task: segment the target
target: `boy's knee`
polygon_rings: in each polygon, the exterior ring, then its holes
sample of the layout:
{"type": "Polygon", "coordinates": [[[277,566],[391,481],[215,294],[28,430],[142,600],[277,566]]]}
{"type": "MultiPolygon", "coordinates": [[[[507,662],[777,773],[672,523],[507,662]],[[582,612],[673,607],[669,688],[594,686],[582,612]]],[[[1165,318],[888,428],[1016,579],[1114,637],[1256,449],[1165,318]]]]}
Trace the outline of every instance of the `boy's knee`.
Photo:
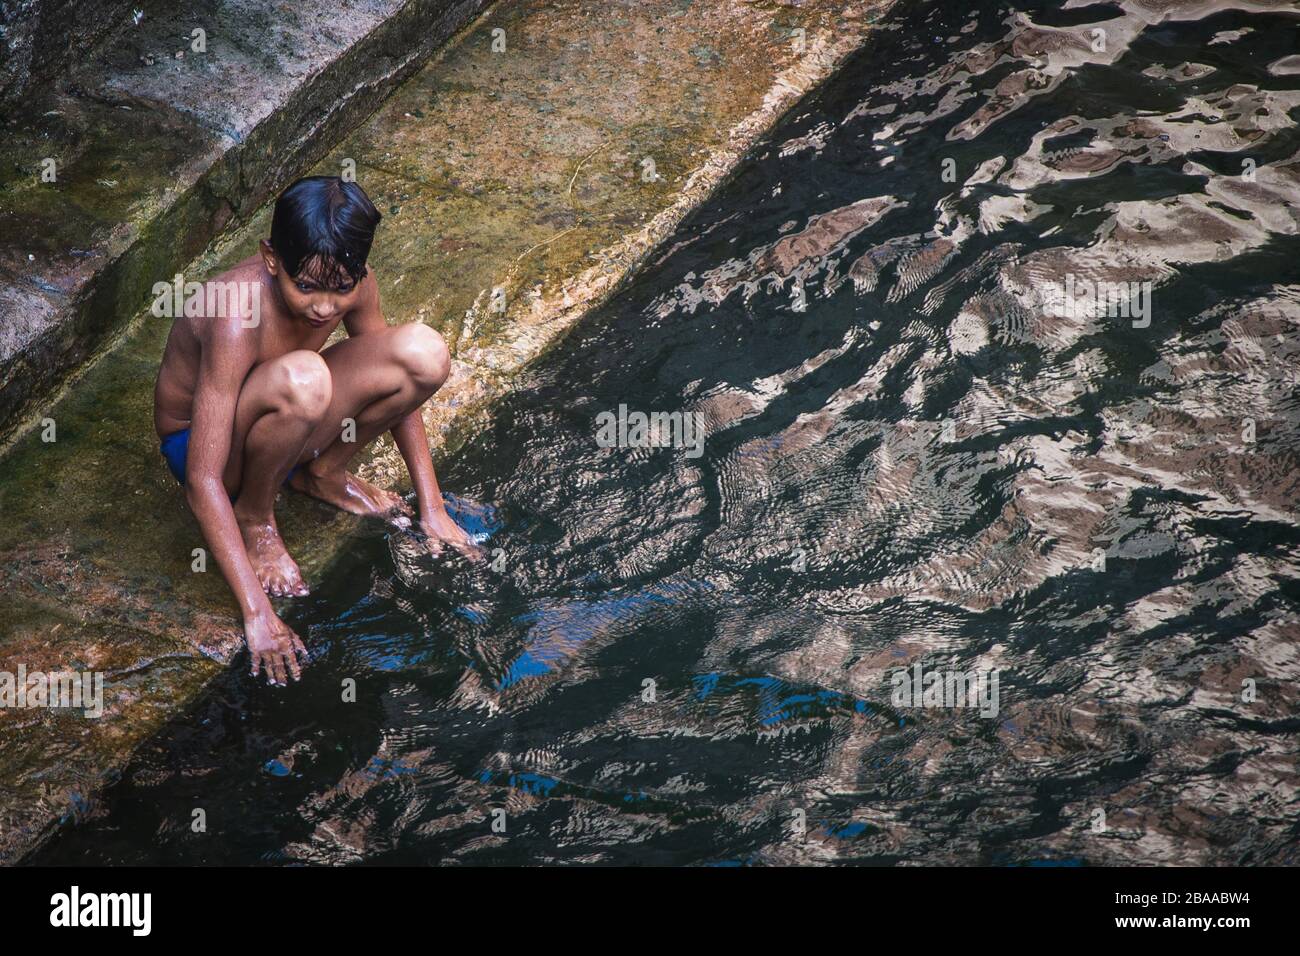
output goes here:
{"type": "Polygon", "coordinates": [[[305,418],[318,419],[325,413],[332,397],[332,383],[328,366],[319,353],[298,349],[285,355],[278,362],[276,388],[278,397],[290,411],[305,418]]]}
{"type": "Polygon", "coordinates": [[[418,387],[423,390],[435,391],[445,382],[450,370],[450,359],[447,347],[442,337],[436,330],[420,323],[412,323],[396,328],[392,334],[393,352],[395,360],[400,364],[418,387]]]}

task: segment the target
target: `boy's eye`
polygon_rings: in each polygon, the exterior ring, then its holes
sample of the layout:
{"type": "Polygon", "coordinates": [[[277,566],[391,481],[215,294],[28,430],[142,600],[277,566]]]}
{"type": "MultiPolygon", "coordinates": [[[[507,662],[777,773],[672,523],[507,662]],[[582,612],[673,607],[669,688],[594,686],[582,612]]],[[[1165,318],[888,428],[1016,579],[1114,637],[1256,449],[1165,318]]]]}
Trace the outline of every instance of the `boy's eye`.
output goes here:
{"type": "Polygon", "coordinates": [[[314,288],[311,284],[301,282],[294,283],[300,292],[306,293],[310,293],[314,288]]]}

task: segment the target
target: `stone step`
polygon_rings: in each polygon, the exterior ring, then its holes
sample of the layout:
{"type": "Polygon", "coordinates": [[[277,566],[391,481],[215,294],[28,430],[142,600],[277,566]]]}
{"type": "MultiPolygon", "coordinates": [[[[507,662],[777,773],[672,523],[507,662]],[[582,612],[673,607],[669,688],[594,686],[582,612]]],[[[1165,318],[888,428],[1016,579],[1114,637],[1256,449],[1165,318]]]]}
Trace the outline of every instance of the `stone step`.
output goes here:
{"type": "Polygon", "coordinates": [[[83,21],[97,21],[107,37],[89,57],[50,79],[31,79],[3,105],[3,139],[0,143],[0,445],[32,421],[33,411],[125,327],[156,279],[187,264],[227,225],[245,218],[378,105],[386,95],[487,4],[487,0],[353,0],[349,3],[181,0],[128,9],[114,3],[86,8],[61,29],[49,27],[40,12],[56,3],[21,4],[23,21],[3,24],[17,43],[28,23],[36,42],[48,44],[87,32],[83,21]]]}

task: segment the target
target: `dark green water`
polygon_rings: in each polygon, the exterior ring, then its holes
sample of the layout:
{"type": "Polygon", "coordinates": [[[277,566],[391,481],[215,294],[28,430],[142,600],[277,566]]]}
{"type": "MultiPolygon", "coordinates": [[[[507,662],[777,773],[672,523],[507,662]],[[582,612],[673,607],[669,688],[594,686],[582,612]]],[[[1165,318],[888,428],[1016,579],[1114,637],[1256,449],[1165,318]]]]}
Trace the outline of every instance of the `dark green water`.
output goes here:
{"type": "Polygon", "coordinates": [[[284,690],[259,687],[239,668],[138,756],[121,780],[32,862],[109,863],[1290,863],[1298,856],[1298,380],[1300,376],[1300,86],[1295,8],[1249,12],[1190,4],[1018,7],[912,3],[890,18],[876,43],[776,133],[641,278],[540,364],[442,478],[496,565],[422,557],[401,534],[363,539],[290,618],[315,656],[305,681],[284,690]],[[597,417],[620,407],[701,414],[706,436],[698,458],[684,448],[601,448],[597,417]],[[894,672],[922,667],[999,674],[997,712],[891,703],[894,672]],[[1148,322],[1059,302],[1066,281],[1150,285],[1148,322]]]}

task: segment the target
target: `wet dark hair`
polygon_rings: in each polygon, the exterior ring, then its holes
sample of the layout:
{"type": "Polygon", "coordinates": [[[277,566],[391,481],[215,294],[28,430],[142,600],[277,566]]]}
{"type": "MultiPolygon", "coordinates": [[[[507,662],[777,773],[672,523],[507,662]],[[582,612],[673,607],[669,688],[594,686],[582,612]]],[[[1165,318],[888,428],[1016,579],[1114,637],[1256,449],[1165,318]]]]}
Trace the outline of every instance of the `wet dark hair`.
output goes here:
{"type": "Polygon", "coordinates": [[[297,279],[304,274],[328,288],[341,285],[346,275],[355,285],[367,274],[366,263],[377,225],[382,217],[359,185],[334,176],[313,176],[299,179],[284,190],[275,203],[269,242],[291,278],[297,279]]]}

